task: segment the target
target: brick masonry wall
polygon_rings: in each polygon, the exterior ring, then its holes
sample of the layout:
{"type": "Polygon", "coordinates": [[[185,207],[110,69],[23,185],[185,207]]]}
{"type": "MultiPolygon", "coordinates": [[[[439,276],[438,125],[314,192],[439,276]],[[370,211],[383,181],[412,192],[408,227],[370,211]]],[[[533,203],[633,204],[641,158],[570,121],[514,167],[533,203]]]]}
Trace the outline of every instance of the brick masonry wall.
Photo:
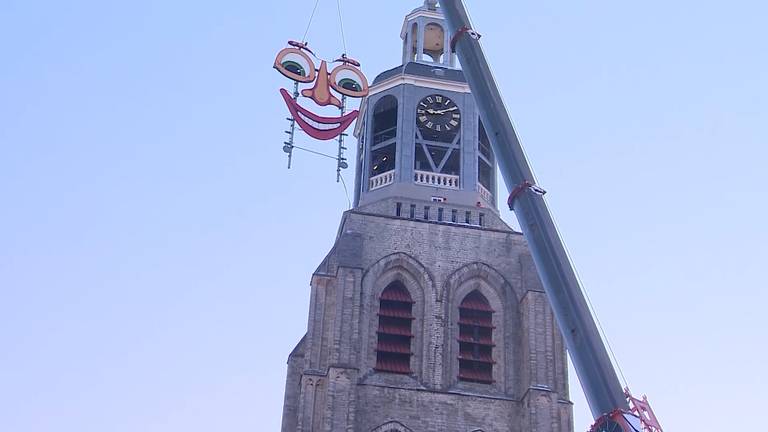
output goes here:
{"type": "MultiPolygon", "coordinates": [[[[486,213],[485,227],[469,224],[442,223],[423,219],[423,213],[409,220],[409,201],[392,198],[344,213],[336,244],[313,276],[307,337],[290,356],[282,431],[380,431],[399,430],[424,431],[572,431],[571,406],[568,397],[565,350],[522,235],[510,229],[492,210],[486,213]],[[392,281],[402,281],[411,294],[414,312],[411,375],[375,372],[378,298],[383,289],[392,281]],[[472,290],[479,290],[488,300],[494,310],[493,384],[480,384],[458,381],[457,336],[458,303],[472,290]],[[400,218],[394,215],[395,202],[403,202],[400,218]]],[[[460,207],[458,215],[474,210],[475,216],[482,209],[460,207]]],[[[417,203],[416,210],[423,209],[424,201],[417,203]]]]}

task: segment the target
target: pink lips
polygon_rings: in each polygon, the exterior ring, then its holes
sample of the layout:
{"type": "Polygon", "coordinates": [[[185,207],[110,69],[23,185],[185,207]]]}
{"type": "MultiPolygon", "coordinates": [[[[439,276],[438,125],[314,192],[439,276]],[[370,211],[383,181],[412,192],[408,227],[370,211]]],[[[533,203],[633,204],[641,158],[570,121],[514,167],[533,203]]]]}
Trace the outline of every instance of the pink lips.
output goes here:
{"type": "Polygon", "coordinates": [[[319,140],[329,140],[334,138],[341,134],[358,116],[358,110],[354,110],[340,117],[324,117],[313,113],[302,107],[294,100],[289,92],[283,88],[279,90],[284,99],[292,116],[306,133],[312,137],[319,140]]]}

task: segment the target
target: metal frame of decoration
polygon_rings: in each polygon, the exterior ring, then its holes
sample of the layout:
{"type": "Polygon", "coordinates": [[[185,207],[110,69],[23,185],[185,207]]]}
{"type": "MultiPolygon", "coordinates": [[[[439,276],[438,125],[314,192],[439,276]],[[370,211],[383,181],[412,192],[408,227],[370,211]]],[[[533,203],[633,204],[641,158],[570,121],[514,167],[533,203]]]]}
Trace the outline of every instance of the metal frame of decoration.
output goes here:
{"type": "Polygon", "coordinates": [[[289,121],[288,140],[284,142],[283,150],[288,154],[288,167],[290,169],[293,151],[297,148],[335,159],[337,163],[337,182],[339,181],[341,170],[349,167],[343,154],[346,149],[344,145],[345,131],[359,115],[359,110],[346,111],[347,98],[363,98],[368,94],[369,86],[366,78],[360,69],[360,63],[344,54],[330,63],[341,63],[329,70],[327,60],[318,59],[305,42],[288,41],[289,47],[283,48],[276,56],[273,67],[284,76],[294,81],[293,93],[281,88],[280,93],[290,113],[289,121]],[[296,146],[294,138],[297,124],[309,136],[318,140],[330,140],[336,138],[338,145],[338,151],[336,157],[296,146]],[[299,104],[299,95],[311,100],[318,106],[336,106],[341,113],[338,117],[321,116],[299,104]],[[318,69],[312,57],[321,62],[318,69]],[[300,90],[302,83],[311,87],[300,90]]]}

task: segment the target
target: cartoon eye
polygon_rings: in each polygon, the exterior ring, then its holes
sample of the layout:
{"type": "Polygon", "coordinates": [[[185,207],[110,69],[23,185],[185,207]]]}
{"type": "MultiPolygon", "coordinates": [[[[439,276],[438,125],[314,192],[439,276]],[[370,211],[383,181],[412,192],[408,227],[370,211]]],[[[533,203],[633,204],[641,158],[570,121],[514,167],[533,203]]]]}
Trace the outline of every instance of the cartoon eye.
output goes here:
{"type": "Polygon", "coordinates": [[[315,80],[316,73],[314,64],[308,55],[296,48],[285,48],[279,52],[275,60],[274,67],[282,74],[288,78],[298,82],[307,83],[311,82],[315,80]]]}
{"type": "Polygon", "coordinates": [[[357,98],[366,96],[368,93],[368,83],[365,77],[360,70],[347,64],[336,66],[330,74],[330,84],[335,90],[344,95],[357,98]]]}

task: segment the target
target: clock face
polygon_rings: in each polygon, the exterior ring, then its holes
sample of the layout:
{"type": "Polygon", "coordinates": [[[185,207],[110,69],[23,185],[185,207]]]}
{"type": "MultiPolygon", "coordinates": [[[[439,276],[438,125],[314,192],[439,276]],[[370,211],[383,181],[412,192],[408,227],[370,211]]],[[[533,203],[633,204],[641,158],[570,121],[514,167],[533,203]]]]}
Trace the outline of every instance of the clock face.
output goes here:
{"type": "Polygon", "coordinates": [[[454,137],[460,128],[461,114],[458,107],[454,101],[445,96],[435,94],[426,97],[419,102],[417,108],[417,123],[425,139],[434,139],[446,136],[454,137]]]}

